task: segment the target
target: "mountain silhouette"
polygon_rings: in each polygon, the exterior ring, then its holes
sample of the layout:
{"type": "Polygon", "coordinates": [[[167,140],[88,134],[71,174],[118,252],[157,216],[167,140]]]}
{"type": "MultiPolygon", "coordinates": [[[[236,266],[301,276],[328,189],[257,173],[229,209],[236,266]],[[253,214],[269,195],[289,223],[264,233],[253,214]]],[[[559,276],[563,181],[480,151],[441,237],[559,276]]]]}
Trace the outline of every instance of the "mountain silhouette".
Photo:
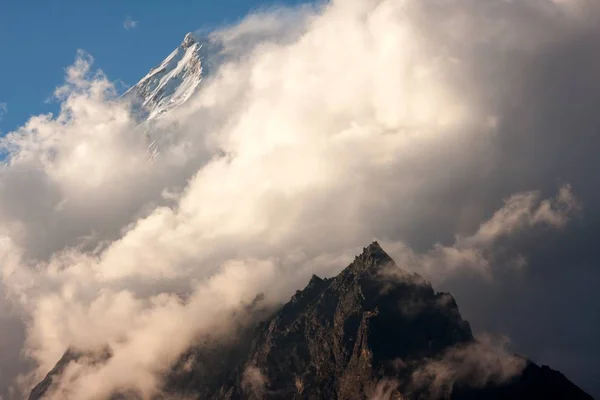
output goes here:
{"type": "MultiPolygon", "coordinates": [[[[250,323],[240,323],[230,336],[209,338],[189,349],[170,370],[165,378],[163,391],[155,399],[185,398],[212,399],[414,399],[488,400],[529,399],[593,399],[562,375],[546,366],[539,366],[523,357],[509,353],[499,346],[476,340],[467,321],[463,320],[453,297],[448,293],[436,292],[427,281],[418,275],[402,270],[375,241],[335,278],[323,279],[313,275],[306,287],[296,292],[289,302],[274,312],[264,307],[259,296],[241,312],[250,323]]],[[[110,357],[110,350],[91,357],[84,352],[68,350],[52,371],[31,393],[30,400],[51,398],[53,382],[58,380],[69,362],[87,357],[89,362],[101,363],[110,357]]],[[[115,393],[110,400],[140,398],[134,393],[115,393]]]]}

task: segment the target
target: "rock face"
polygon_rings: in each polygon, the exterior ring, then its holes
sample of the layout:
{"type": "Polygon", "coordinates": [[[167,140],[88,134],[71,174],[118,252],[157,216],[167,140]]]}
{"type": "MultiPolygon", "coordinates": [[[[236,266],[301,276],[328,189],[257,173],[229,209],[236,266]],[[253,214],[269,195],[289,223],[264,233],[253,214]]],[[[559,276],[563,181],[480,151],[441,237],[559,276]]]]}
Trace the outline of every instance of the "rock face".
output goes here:
{"type": "MultiPolygon", "coordinates": [[[[560,373],[545,366],[540,367],[522,357],[485,351],[482,357],[477,357],[479,346],[472,334],[469,324],[461,318],[456,302],[449,293],[436,293],[429,284],[417,275],[402,271],[375,241],[335,278],[325,280],[314,275],[304,290],[298,292],[279,310],[255,324],[243,324],[232,337],[209,340],[190,349],[173,368],[165,380],[164,392],[156,398],[178,397],[206,399],[430,399],[444,398],[456,400],[487,399],[592,399],[560,373]]],[[[65,356],[49,376],[32,391],[30,400],[42,399],[65,364],[65,356]]]]}

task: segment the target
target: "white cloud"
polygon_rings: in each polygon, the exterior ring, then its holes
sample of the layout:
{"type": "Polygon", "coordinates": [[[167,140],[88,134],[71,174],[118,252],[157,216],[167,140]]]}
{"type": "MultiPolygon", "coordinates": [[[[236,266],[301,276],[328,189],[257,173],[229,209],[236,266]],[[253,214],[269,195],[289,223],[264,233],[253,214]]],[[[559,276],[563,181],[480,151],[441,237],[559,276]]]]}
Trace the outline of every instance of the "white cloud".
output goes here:
{"type": "Polygon", "coordinates": [[[8,162],[0,166],[0,257],[3,286],[28,321],[25,353],[39,365],[34,380],[50,370],[68,346],[87,348],[109,346],[115,355],[103,366],[76,366],[67,388],[78,399],[98,398],[116,388],[130,387],[149,395],[156,387],[156,378],[196,337],[228,326],[230,312],[251,299],[257,292],[267,290],[267,303],[283,300],[314,272],[334,274],[375,236],[403,246],[398,262],[427,271],[452,271],[467,265],[485,271],[490,247],[500,239],[538,226],[563,227],[577,204],[566,185],[555,199],[542,201],[533,191],[512,196],[492,218],[450,246],[434,245],[432,252],[421,253],[404,244],[402,233],[422,226],[423,216],[443,220],[455,215],[454,201],[467,198],[461,189],[484,182],[495,165],[497,123],[490,124],[490,114],[502,122],[501,111],[481,94],[496,93],[504,83],[491,80],[467,86],[482,61],[482,46],[501,55],[507,49],[524,53],[550,45],[548,36],[558,35],[575,17],[539,11],[536,0],[523,2],[535,10],[534,19],[520,20],[520,2],[500,5],[501,20],[482,18],[495,11],[476,1],[453,2],[455,8],[433,1],[335,1],[320,8],[255,15],[241,23],[213,34],[222,40],[227,58],[183,109],[170,113],[151,127],[170,139],[154,163],[149,160],[144,132],[131,117],[128,107],[116,99],[113,84],[100,72],[92,72],[92,57],[81,52],[56,95],[62,103],[59,115],[38,115],[0,141],[0,146],[9,152],[8,162]]]}
{"type": "Polygon", "coordinates": [[[502,337],[498,338],[488,335],[481,335],[477,342],[454,347],[447,350],[441,358],[432,360],[427,360],[411,375],[411,384],[413,389],[426,388],[432,398],[450,398],[454,383],[467,383],[473,387],[482,387],[489,383],[501,384],[520,373],[526,367],[526,359],[512,354],[507,351],[508,340],[502,337]]]}
{"type": "MultiPolygon", "coordinates": [[[[475,233],[469,236],[456,235],[454,244],[448,246],[437,243],[426,253],[415,253],[412,249],[402,242],[383,243],[399,266],[415,271],[438,282],[459,270],[466,269],[482,274],[488,278],[492,277],[491,266],[497,253],[503,249],[497,244],[500,240],[510,238],[539,227],[549,227],[555,229],[560,229],[564,227],[575,212],[580,206],[572,193],[569,184],[559,188],[559,192],[555,198],[540,200],[540,193],[534,191],[515,194],[504,200],[504,206],[493,214],[491,218],[481,224],[475,233]]],[[[524,267],[526,260],[522,254],[511,254],[511,260],[501,259],[504,266],[524,267]]]]}
{"type": "Polygon", "coordinates": [[[138,21],[134,20],[129,16],[124,20],[123,25],[123,27],[127,30],[133,29],[137,27],[138,23],[138,21]]]}

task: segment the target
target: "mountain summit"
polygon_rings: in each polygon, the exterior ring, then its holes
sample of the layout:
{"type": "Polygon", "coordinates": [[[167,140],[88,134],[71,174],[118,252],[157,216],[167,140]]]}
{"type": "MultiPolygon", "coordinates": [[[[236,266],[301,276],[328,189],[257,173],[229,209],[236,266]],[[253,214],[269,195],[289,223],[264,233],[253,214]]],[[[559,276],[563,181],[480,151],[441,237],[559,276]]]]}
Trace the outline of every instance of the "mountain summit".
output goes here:
{"type": "Polygon", "coordinates": [[[154,158],[160,153],[161,147],[171,140],[169,134],[162,129],[157,129],[157,121],[172,111],[186,103],[198,89],[202,80],[208,76],[219,61],[221,56],[222,44],[217,38],[200,36],[190,32],[184,38],[178,47],[173,51],[159,64],[151,69],[139,82],[124,93],[120,99],[131,104],[132,115],[138,123],[137,129],[147,137],[149,157],[154,158]]]}
{"type": "Polygon", "coordinates": [[[151,69],[149,73],[123,95],[124,98],[133,102],[135,111],[141,120],[151,120],[159,117],[163,114],[183,104],[190,98],[197,88],[206,72],[206,68],[211,54],[217,51],[215,42],[209,38],[197,38],[194,33],[188,33],[180,45],[166,58],[158,65],[151,69]]]}
{"type": "MultiPolygon", "coordinates": [[[[240,324],[230,338],[212,338],[190,348],[165,376],[163,390],[154,399],[186,398],[209,399],[441,399],[462,400],[545,399],[591,400],[589,396],[558,372],[475,339],[468,324],[461,316],[454,298],[448,293],[435,292],[429,283],[417,275],[401,270],[376,242],[364,249],[358,257],[336,277],[327,280],[313,275],[306,287],[298,292],[280,309],[269,314],[260,305],[260,296],[240,314],[256,316],[256,323],[240,324]]],[[[105,362],[110,356],[110,350],[94,357],[69,350],[46,378],[31,393],[30,400],[53,399],[52,392],[69,362],[86,358],[95,364],[105,362]]],[[[128,390],[126,395],[116,393],[111,399],[139,398],[128,390]]]]}

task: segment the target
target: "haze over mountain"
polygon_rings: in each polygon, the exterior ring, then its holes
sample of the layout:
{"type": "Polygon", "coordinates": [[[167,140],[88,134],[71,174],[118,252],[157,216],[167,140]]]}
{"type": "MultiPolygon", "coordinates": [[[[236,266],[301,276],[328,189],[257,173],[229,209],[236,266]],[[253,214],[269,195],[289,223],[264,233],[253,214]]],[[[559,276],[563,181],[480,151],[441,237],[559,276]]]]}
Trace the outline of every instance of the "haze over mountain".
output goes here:
{"type": "Polygon", "coordinates": [[[597,176],[600,76],[596,39],[600,33],[600,5],[587,1],[526,0],[521,2],[351,0],[294,8],[274,8],[213,32],[189,33],[175,50],[123,95],[101,71],[94,70],[92,55],[80,51],[55,94],[62,107],[58,115],[38,115],[0,140],[0,151],[7,155],[0,168],[0,257],[1,279],[0,395],[5,400],[45,394],[54,399],[107,399],[118,393],[126,398],[187,395],[220,398],[296,396],[354,398],[510,398],[521,397],[589,398],[580,389],[599,397],[600,312],[595,297],[600,278],[596,238],[600,232],[600,183],[597,176]],[[342,269],[375,238],[397,263],[392,272],[378,261],[390,258],[373,244],[348,269],[342,269]],[[361,274],[377,265],[377,279],[361,274]]]}

